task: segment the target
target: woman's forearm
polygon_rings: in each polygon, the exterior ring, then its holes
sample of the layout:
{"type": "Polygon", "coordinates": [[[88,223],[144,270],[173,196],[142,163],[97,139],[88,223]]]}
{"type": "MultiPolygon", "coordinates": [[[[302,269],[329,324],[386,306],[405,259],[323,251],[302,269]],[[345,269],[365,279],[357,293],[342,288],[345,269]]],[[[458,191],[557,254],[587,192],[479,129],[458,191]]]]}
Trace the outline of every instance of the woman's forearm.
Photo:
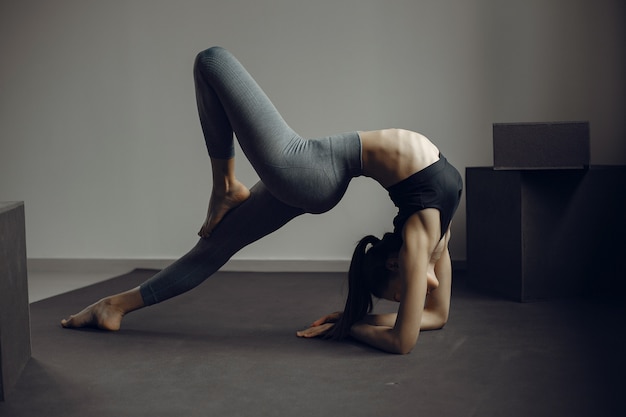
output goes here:
{"type": "MultiPolygon", "coordinates": [[[[446,320],[441,315],[434,311],[424,310],[421,322],[420,330],[434,330],[441,329],[446,324],[446,320]]],[[[363,319],[363,323],[374,326],[384,326],[392,328],[395,324],[397,316],[397,313],[387,313],[385,314],[372,314],[368,315],[363,319]]]]}
{"type": "Polygon", "coordinates": [[[397,313],[388,313],[386,314],[370,314],[365,317],[363,321],[365,323],[374,326],[386,326],[392,328],[395,324],[397,316],[397,313]]]}
{"type": "Polygon", "coordinates": [[[390,353],[401,354],[406,354],[410,352],[416,343],[416,340],[404,340],[399,333],[391,327],[387,326],[377,326],[368,324],[365,322],[359,322],[351,327],[350,335],[357,340],[364,343],[390,353]]]}

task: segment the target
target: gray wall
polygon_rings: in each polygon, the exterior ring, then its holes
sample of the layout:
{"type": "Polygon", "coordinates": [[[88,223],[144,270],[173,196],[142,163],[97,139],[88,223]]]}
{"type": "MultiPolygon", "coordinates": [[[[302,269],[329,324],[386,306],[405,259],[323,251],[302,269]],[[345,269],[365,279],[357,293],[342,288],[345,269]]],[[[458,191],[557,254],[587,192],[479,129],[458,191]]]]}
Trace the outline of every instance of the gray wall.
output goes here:
{"type": "MultiPolygon", "coordinates": [[[[210,188],[210,170],[196,114],[191,69],[195,52],[215,44],[230,48],[248,68],[292,126],[306,136],[319,136],[342,131],[400,127],[418,131],[430,137],[462,172],[466,166],[492,165],[491,125],[495,122],[574,120],[591,121],[593,164],[626,164],[624,2],[620,0],[405,0],[339,0],[119,1],[23,0],[0,2],[0,200],[24,200],[26,204],[28,255],[33,258],[177,258],[196,242],[195,234],[204,219],[210,188]]],[[[380,234],[389,229],[395,211],[384,190],[372,181],[361,177],[351,185],[344,201],[329,214],[301,217],[276,234],[242,251],[236,258],[340,260],[349,258],[355,241],[367,233],[380,234]]],[[[465,206],[463,202],[453,225],[452,258],[465,260],[465,206]]],[[[243,158],[238,159],[239,176],[250,185],[257,177],[243,158]]]]}

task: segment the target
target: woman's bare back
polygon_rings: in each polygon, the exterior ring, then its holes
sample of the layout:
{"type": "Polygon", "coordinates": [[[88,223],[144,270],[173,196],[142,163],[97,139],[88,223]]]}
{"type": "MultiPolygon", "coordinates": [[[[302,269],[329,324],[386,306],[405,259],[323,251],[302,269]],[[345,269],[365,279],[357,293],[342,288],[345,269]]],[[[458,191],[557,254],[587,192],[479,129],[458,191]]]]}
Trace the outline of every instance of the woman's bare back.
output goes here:
{"type": "Polygon", "coordinates": [[[424,136],[416,132],[400,129],[387,129],[373,131],[359,132],[362,146],[363,170],[363,175],[373,178],[386,188],[399,182],[439,160],[439,149],[424,136]]]}

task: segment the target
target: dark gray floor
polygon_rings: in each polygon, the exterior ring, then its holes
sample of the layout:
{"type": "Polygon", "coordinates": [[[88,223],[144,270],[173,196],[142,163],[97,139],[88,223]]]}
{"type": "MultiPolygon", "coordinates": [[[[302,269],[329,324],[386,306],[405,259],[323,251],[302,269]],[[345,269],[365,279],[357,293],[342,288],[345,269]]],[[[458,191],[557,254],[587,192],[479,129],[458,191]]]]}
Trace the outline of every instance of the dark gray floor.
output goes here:
{"type": "MultiPolygon", "coordinates": [[[[171,301],[127,315],[120,333],[65,330],[58,325],[59,319],[110,293],[132,288],[155,272],[140,269],[128,275],[32,304],[31,311],[33,355],[16,387],[8,393],[7,401],[0,404],[0,416],[309,416],[626,416],[623,396],[625,385],[623,308],[617,302],[606,303],[595,300],[564,300],[523,304],[482,295],[464,287],[462,273],[457,276],[454,287],[451,320],[443,331],[423,332],[414,351],[408,356],[389,355],[353,342],[340,343],[296,338],[294,333],[320,315],[341,308],[345,287],[344,278],[337,274],[298,274],[220,273],[195,290],[171,301]]],[[[390,303],[376,307],[387,310],[390,303]]]]}

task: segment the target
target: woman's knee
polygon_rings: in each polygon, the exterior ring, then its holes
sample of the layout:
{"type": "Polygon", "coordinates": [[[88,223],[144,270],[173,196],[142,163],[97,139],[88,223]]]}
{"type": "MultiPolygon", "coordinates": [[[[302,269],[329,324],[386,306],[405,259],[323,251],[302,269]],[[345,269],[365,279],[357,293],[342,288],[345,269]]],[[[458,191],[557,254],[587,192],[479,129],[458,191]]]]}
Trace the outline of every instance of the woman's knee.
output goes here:
{"type": "Polygon", "coordinates": [[[214,46],[202,51],[197,54],[195,61],[195,67],[209,68],[216,63],[225,60],[232,55],[224,48],[218,46],[214,46]]]}

